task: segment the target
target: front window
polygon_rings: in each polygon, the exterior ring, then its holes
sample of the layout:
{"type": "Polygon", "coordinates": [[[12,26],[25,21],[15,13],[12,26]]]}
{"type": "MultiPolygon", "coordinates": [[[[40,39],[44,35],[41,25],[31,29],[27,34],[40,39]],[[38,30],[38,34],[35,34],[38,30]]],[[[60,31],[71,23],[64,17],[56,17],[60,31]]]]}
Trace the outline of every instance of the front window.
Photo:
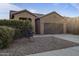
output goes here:
{"type": "Polygon", "coordinates": [[[27,18],[20,17],[19,20],[27,20],[27,18]]]}
{"type": "Polygon", "coordinates": [[[20,17],[19,20],[29,20],[31,23],[32,19],[30,18],[29,18],[20,17]]]}
{"type": "Polygon", "coordinates": [[[32,19],[30,18],[27,19],[30,21],[32,21],[32,19]]]}

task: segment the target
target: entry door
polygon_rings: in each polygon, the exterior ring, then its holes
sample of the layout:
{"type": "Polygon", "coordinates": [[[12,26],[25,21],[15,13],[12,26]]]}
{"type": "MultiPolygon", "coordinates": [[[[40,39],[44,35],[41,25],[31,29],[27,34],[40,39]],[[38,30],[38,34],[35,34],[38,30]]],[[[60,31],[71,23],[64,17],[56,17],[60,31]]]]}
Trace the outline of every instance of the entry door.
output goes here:
{"type": "Polygon", "coordinates": [[[38,17],[35,21],[35,30],[36,34],[40,34],[40,19],[38,17]]]}

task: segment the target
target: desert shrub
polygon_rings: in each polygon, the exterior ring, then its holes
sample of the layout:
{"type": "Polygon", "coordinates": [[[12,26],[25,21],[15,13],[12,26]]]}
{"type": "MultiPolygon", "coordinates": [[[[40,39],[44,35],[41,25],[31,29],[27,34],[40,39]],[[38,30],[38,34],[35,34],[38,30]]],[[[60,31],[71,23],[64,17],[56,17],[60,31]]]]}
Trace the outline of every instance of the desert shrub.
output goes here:
{"type": "Polygon", "coordinates": [[[30,26],[27,26],[31,23],[29,21],[25,21],[17,20],[0,20],[0,25],[3,26],[7,26],[15,28],[19,28],[20,29],[24,27],[24,28],[28,28],[30,26]]]}
{"type": "MultiPolygon", "coordinates": [[[[28,32],[29,32],[28,30],[30,29],[30,33],[31,31],[32,32],[32,30],[33,29],[30,21],[26,20],[28,21],[16,20],[0,20],[0,26],[6,26],[10,27],[15,28],[15,34],[14,38],[27,37],[29,36],[28,32]]],[[[32,35],[33,33],[31,33],[32,35]]]]}
{"type": "Polygon", "coordinates": [[[15,32],[14,39],[20,38],[24,37],[22,32],[23,31],[19,29],[15,29],[15,32]]]}
{"type": "Polygon", "coordinates": [[[0,26],[0,48],[7,48],[9,46],[10,42],[12,42],[14,35],[14,29],[9,27],[4,26],[0,26]]]}

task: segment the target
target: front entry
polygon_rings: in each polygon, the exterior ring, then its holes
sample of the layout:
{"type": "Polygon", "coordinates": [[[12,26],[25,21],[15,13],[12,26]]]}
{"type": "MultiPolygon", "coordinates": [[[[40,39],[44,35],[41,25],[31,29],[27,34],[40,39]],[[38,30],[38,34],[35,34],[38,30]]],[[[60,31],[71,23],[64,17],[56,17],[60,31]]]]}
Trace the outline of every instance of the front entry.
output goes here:
{"type": "Polygon", "coordinates": [[[40,34],[40,19],[38,17],[35,21],[35,30],[36,34],[40,34]]]}

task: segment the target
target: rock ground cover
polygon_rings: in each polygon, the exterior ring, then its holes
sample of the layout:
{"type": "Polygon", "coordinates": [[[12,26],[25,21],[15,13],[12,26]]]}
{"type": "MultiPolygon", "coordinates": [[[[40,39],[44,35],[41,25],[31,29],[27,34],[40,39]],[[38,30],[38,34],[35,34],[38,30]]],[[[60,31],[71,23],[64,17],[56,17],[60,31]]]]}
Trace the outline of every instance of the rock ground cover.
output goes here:
{"type": "Polygon", "coordinates": [[[26,38],[18,39],[13,42],[10,46],[9,48],[5,49],[1,50],[3,49],[0,49],[0,55],[6,55],[19,56],[25,56],[26,55],[38,53],[48,51],[60,49],[66,48],[74,46],[78,46],[79,44],[77,43],[76,43],[69,41],[57,38],[53,37],[38,37],[40,36],[32,38],[34,39],[34,42],[28,42],[28,39],[26,38]]]}

